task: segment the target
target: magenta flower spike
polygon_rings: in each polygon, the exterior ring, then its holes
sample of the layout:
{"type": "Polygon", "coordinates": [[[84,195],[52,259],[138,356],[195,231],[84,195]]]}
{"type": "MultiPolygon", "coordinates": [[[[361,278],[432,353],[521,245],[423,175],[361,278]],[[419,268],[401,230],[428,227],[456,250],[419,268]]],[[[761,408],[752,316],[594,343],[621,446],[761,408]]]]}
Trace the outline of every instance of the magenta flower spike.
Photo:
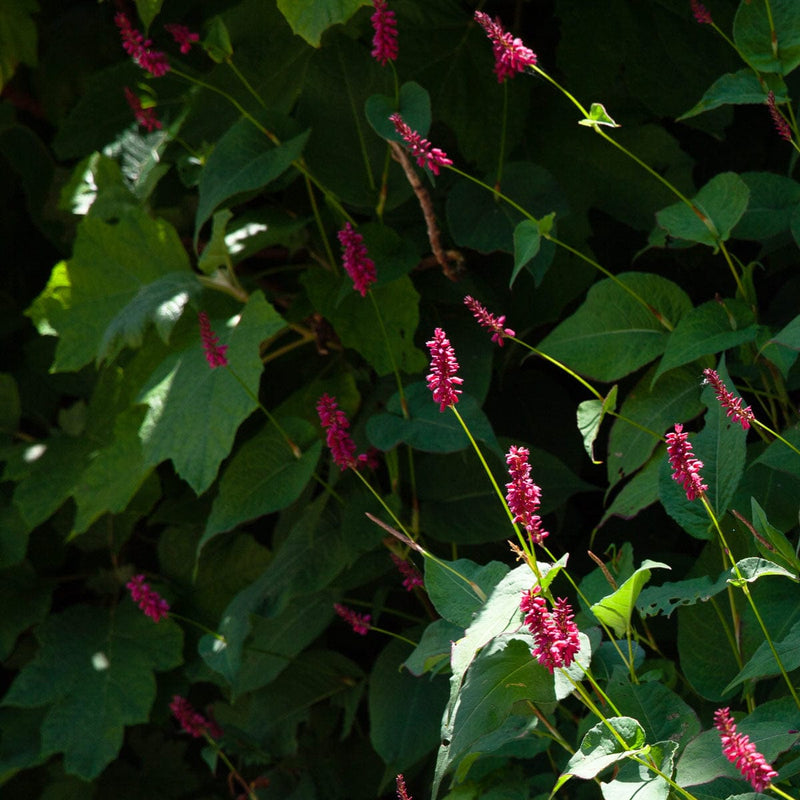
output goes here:
{"type": "Polygon", "coordinates": [[[427,386],[432,391],[434,401],[440,404],[440,412],[444,411],[446,407],[455,405],[459,400],[458,395],[462,393],[461,389],[455,388],[463,383],[463,379],[457,376],[459,365],[456,359],[454,351],[443,329],[436,327],[433,339],[426,343],[429,349],[431,356],[430,372],[427,376],[427,386]]]}
{"type": "Polygon", "coordinates": [[[777,107],[774,93],[770,90],[768,93],[766,102],[775,128],[779,136],[783,139],[790,142],[792,141],[792,132],[789,124],[779,111],[777,107]]]}
{"type": "Polygon", "coordinates": [[[334,609],[338,615],[348,623],[356,634],[362,635],[366,635],[370,629],[371,616],[368,614],[360,614],[342,604],[336,603],[334,609]]]}
{"type": "Polygon", "coordinates": [[[355,290],[365,297],[370,286],[377,280],[376,269],[374,261],[368,257],[368,252],[364,242],[363,236],[355,231],[349,221],[337,234],[343,251],[343,267],[352,280],[355,290]]]}
{"type": "Polygon", "coordinates": [[[423,578],[416,566],[402,558],[394,553],[390,553],[390,557],[403,578],[402,586],[410,593],[416,587],[424,587],[423,578]]]}
{"type": "Polygon", "coordinates": [[[730,763],[734,764],[745,779],[749,782],[756,792],[763,792],[778,774],[759,752],[746,734],[737,733],[735,723],[728,707],[718,709],[714,715],[714,724],[720,734],[723,753],[730,763]]]}
{"type": "Polygon", "coordinates": [[[513,78],[517,73],[524,72],[526,67],[536,65],[537,57],[534,52],[525,46],[520,39],[505,31],[499,19],[492,20],[486,13],[477,10],[473,18],[481,25],[492,43],[495,60],[495,71],[499,83],[503,83],[508,78],[513,78]]]}
{"type": "Polygon", "coordinates": [[[162,124],[157,118],[154,108],[143,109],[140,98],[128,87],[124,87],[124,91],[127,102],[134,114],[137,123],[143,127],[149,132],[162,128],[162,124]]]}
{"type": "Polygon", "coordinates": [[[523,594],[519,609],[525,614],[524,622],[534,637],[534,647],[532,654],[540,664],[547,667],[551,675],[555,668],[567,667],[571,665],[580,649],[579,630],[573,620],[574,615],[568,602],[564,599],[558,599],[554,604],[551,612],[548,608],[546,599],[541,596],[539,586],[523,594]]]}
{"type": "Polygon", "coordinates": [[[200,737],[205,733],[215,739],[221,738],[222,731],[214,720],[205,717],[195,710],[186,698],[175,694],[170,704],[170,710],[185,732],[196,738],[200,737]]]}
{"type": "Polygon", "coordinates": [[[401,773],[396,776],[396,784],[397,800],[414,800],[408,793],[405,782],[404,777],[401,773]]]}
{"type": "Polygon", "coordinates": [[[172,23],[164,25],[165,30],[170,34],[178,45],[181,53],[185,54],[189,53],[193,43],[199,42],[199,34],[191,31],[187,26],[180,24],[172,23]]]}
{"type": "Polygon", "coordinates": [[[123,49],[131,56],[137,65],[155,77],[160,77],[167,73],[170,69],[169,61],[165,53],[152,49],[152,40],[144,38],[141,32],[134,28],[126,15],[121,12],[115,15],[115,23],[120,31],[123,49]]]}
{"type": "Polygon", "coordinates": [[[541,489],[530,478],[529,450],[524,447],[511,446],[506,457],[506,461],[511,480],[506,486],[507,491],[506,498],[509,509],[513,515],[513,522],[522,524],[529,536],[532,543],[541,545],[543,541],[549,534],[542,526],[541,518],[536,513],[540,507],[541,489]]]}
{"type": "Polygon", "coordinates": [[[440,148],[433,148],[430,142],[411,129],[403,120],[400,114],[396,113],[388,117],[393,123],[397,132],[402,138],[411,153],[417,160],[418,165],[431,170],[435,176],[439,174],[439,167],[452,165],[452,161],[440,148]]]}
{"type": "Polygon", "coordinates": [[[692,12],[696,20],[700,24],[704,24],[713,25],[713,18],[704,5],[697,0],[690,0],[692,12]]]}
{"type": "Polygon", "coordinates": [[[162,597],[145,582],[145,577],[142,573],[133,577],[125,586],[129,591],[133,600],[145,614],[156,622],[168,618],[170,606],[162,597]]]}
{"type": "Polygon", "coordinates": [[[388,8],[387,0],[373,0],[374,12],[371,17],[371,21],[374,32],[372,55],[383,67],[390,61],[396,61],[398,54],[398,36],[395,12],[388,8]]]}
{"type": "Polygon", "coordinates": [[[199,326],[202,344],[209,367],[213,369],[219,367],[228,365],[228,360],[226,356],[228,345],[220,345],[218,338],[212,329],[209,318],[206,312],[202,311],[198,313],[199,326]]]}
{"type": "Polygon", "coordinates": [[[503,327],[506,319],[505,315],[497,316],[492,314],[478,301],[468,295],[464,299],[464,303],[470,310],[475,318],[481,326],[492,331],[491,340],[497,343],[502,348],[505,338],[515,336],[515,330],[503,327]]]}
{"type": "Polygon", "coordinates": [[[320,421],[321,426],[326,430],[326,441],[334,461],[342,471],[349,468],[357,469],[360,465],[368,463],[369,458],[365,453],[355,457],[356,446],[348,432],[350,424],[345,413],[339,409],[335,398],[330,396],[326,393],[321,396],[317,403],[316,408],[320,421]]]}
{"type": "Polygon", "coordinates": [[[674,432],[666,433],[666,438],[669,460],[673,470],[672,478],[677,482],[682,483],[688,500],[694,500],[707,490],[708,486],[702,483],[702,478],[699,471],[703,466],[703,462],[694,457],[691,444],[688,440],[688,434],[683,432],[683,426],[675,423],[674,432]]]}
{"type": "Polygon", "coordinates": [[[727,411],[727,415],[735,423],[739,423],[747,431],[755,420],[751,407],[742,408],[742,399],[735,396],[728,390],[717,372],[710,368],[703,370],[704,382],[713,387],[720,406],[727,411]]]}

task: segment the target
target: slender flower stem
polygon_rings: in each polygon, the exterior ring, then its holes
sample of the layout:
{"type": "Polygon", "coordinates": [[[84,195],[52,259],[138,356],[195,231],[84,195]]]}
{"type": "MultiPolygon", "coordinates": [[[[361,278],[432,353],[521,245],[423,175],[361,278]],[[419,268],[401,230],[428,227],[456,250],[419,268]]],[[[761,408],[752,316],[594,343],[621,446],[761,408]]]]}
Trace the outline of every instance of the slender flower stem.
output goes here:
{"type": "Polygon", "coordinates": [[[201,623],[195,620],[170,611],[169,617],[194,626],[201,630],[206,634],[211,636],[222,643],[227,646],[227,641],[225,636],[213,630],[201,623]]]}
{"type": "Polygon", "coordinates": [[[249,800],[258,800],[258,797],[254,790],[250,787],[221,748],[218,742],[204,730],[203,735],[207,742],[212,748],[216,754],[223,762],[229,771],[246,791],[249,800]]]}
{"type": "Polygon", "coordinates": [[[508,101],[508,81],[503,81],[503,107],[501,119],[502,119],[498,160],[497,175],[495,185],[495,200],[500,199],[498,193],[501,185],[504,166],[507,133],[508,101]]]}
{"type": "Polygon", "coordinates": [[[231,57],[226,57],[225,62],[254,99],[266,110],[267,107],[260,95],[256,91],[244,75],[238,68],[231,57]]]}

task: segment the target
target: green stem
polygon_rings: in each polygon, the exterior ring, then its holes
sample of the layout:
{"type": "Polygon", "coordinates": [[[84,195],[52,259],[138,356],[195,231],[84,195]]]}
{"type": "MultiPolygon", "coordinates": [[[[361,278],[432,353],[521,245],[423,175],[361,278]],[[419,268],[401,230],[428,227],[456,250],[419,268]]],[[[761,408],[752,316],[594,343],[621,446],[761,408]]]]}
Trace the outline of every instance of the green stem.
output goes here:
{"type": "Polygon", "coordinates": [[[211,636],[222,643],[227,647],[227,641],[224,636],[213,630],[203,624],[192,619],[170,611],[168,616],[171,618],[194,626],[201,630],[206,634],[211,636]]]}
{"type": "Polygon", "coordinates": [[[396,382],[402,411],[404,419],[409,420],[410,416],[401,378],[397,364],[390,344],[387,330],[379,307],[373,292],[370,288],[367,293],[372,303],[386,346],[389,357],[396,382]]]}
{"type": "Polygon", "coordinates": [[[230,772],[246,791],[249,800],[258,800],[258,796],[246,782],[237,770],[214,738],[210,736],[206,730],[203,730],[203,735],[207,742],[223,762],[230,772]]]}
{"type": "Polygon", "coordinates": [[[508,101],[508,81],[503,81],[503,104],[500,140],[497,174],[495,185],[495,200],[499,199],[499,191],[501,184],[504,166],[507,133],[508,101]]]}

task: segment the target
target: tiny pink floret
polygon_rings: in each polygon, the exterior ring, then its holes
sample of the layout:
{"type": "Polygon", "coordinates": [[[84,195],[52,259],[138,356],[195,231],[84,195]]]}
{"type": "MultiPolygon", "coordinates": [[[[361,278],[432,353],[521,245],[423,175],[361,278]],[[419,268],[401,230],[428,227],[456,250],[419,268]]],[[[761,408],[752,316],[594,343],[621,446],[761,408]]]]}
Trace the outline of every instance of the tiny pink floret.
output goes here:
{"type": "Polygon", "coordinates": [[[145,577],[142,573],[133,577],[125,586],[129,591],[133,600],[144,614],[157,622],[168,617],[170,606],[162,597],[145,582],[145,577]]]}
{"type": "Polygon", "coordinates": [[[462,393],[461,389],[455,388],[463,383],[463,379],[457,376],[459,365],[456,359],[454,351],[443,329],[436,327],[433,339],[426,343],[429,349],[431,356],[430,372],[427,376],[427,385],[432,392],[434,401],[440,404],[440,412],[442,412],[449,406],[455,405],[459,400],[458,395],[462,393]]]}
{"type": "Polygon", "coordinates": [[[749,782],[756,792],[763,792],[778,774],[766,760],[746,734],[741,734],[737,732],[735,723],[728,707],[717,709],[714,715],[714,724],[720,734],[723,753],[729,762],[735,765],[744,778],[749,782]]]}

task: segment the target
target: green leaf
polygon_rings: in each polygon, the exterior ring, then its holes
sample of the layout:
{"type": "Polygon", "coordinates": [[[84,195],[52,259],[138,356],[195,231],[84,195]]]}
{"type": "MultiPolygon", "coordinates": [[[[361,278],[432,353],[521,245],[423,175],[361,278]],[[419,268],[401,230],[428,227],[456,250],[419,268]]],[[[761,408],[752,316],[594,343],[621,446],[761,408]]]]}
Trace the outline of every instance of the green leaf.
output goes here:
{"type": "Polygon", "coordinates": [[[800,314],[794,318],[769,340],[794,350],[800,350],[800,314]]]}
{"type": "Polygon", "coordinates": [[[783,562],[783,566],[790,570],[800,571],[800,558],[797,554],[794,546],[782,532],[770,524],[764,511],[755,498],[751,496],[751,509],[752,523],[761,540],[756,536],[756,545],[764,557],[770,560],[783,562]]]}
{"type": "Polygon", "coordinates": [[[671,778],[674,771],[674,759],[679,746],[678,741],[660,741],[649,747],[647,755],[647,761],[657,766],[662,774],[657,774],[645,764],[628,760],[621,764],[613,779],[606,783],[601,783],[601,789],[604,800],[666,800],[672,788],[667,778],[671,778]]]}
{"type": "Polygon", "coordinates": [[[757,72],[776,73],[785,76],[792,72],[800,63],[800,7],[792,0],[771,0],[768,10],[763,4],[740,4],[734,19],[733,38],[740,56],[757,72]],[[773,53],[773,25],[777,38],[777,51],[773,53]]]}
{"type": "Polygon", "coordinates": [[[615,128],[620,127],[608,114],[604,106],[596,102],[592,102],[590,109],[589,116],[580,120],[578,124],[596,129],[600,126],[603,126],[615,128]]]}
{"type": "Polygon", "coordinates": [[[135,0],[137,11],[145,31],[149,29],[151,24],[157,15],[160,13],[163,2],[163,0],[135,0]]]}
{"type": "Polygon", "coordinates": [[[617,386],[615,384],[603,400],[596,399],[584,401],[579,404],[577,414],[577,424],[583,440],[584,448],[594,464],[601,464],[594,457],[594,444],[607,411],[614,411],[616,407],[617,386]]]}
{"type": "Polygon", "coordinates": [[[641,511],[654,503],[658,500],[658,493],[660,466],[661,459],[664,457],[662,449],[623,487],[606,510],[597,528],[605,524],[613,515],[625,519],[631,519],[641,511]]]}
{"type": "Polygon", "coordinates": [[[211,538],[242,523],[287,507],[296,500],[311,478],[320,456],[322,444],[316,437],[316,433],[310,423],[291,418],[279,420],[283,429],[296,445],[304,447],[306,451],[297,459],[281,433],[270,423],[255,436],[238,449],[221,476],[219,492],[215,500],[204,532],[198,544],[198,553],[211,538]]]}
{"type": "Polygon", "coordinates": [[[220,16],[216,16],[208,23],[206,34],[203,40],[203,45],[210,58],[217,63],[221,63],[227,60],[232,56],[234,52],[227,26],[220,16]]]}
{"type": "Polygon", "coordinates": [[[649,560],[645,560],[626,581],[612,593],[591,606],[590,610],[599,620],[612,628],[617,636],[621,638],[630,632],[630,618],[641,590],[650,578],[652,568],[672,569],[666,564],[649,560]]]}
{"type": "Polygon", "coordinates": [[[541,247],[541,236],[538,222],[526,219],[515,226],[513,234],[514,256],[514,266],[509,283],[511,287],[520,271],[539,254],[541,247]]]}
{"type": "Polygon", "coordinates": [[[8,84],[14,75],[20,61],[32,67],[37,64],[37,27],[31,16],[39,11],[38,3],[33,0],[14,0],[14,2],[3,3],[0,7],[0,91],[8,84]]]}
{"type": "Polygon", "coordinates": [[[48,707],[42,728],[42,753],[47,756],[63,752],[65,770],[88,781],[94,779],[117,755],[122,745],[125,726],[146,722],[157,692],[153,672],[172,669],[181,663],[182,635],[180,628],[169,619],[156,624],[127,600],[111,613],[105,609],[76,606],[49,618],[37,631],[40,648],[35,657],[18,674],[4,700],[3,705],[29,708],[48,707]]]}
{"type": "Polygon", "coordinates": [[[204,167],[200,181],[198,203],[195,218],[195,245],[203,225],[220,204],[239,194],[263,188],[280,176],[300,157],[310,134],[308,130],[276,146],[249,120],[242,118],[219,141],[204,167]]]}
{"type": "Polygon", "coordinates": [[[771,238],[784,235],[791,230],[792,219],[800,205],[800,184],[790,178],[772,173],[760,172],[748,172],[740,175],[750,190],[750,200],[746,211],[735,228],[732,235],[736,238],[764,242],[771,238]]]}
{"type": "Polygon", "coordinates": [[[230,452],[238,425],[254,410],[262,366],[259,356],[259,344],[284,327],[284,321],[259,292],[251,295],[243,311],[228,320],[216,318],[210,320],[223,345],[230,345],[227,354],[230,367],[210,369],[206,361],[199,333],[195,322],[187,323],[176,346],[183,348],[168,356],[146,381],[137,400],[149,406],[140,434],[147,463],[155,465],[166,459],[172,460],[178,472],[199,495],[214,481],[221,462],[230,452]]]}
{"type": "Polygon", "coordinates": [[[179,294],[194,282],[186,255],[176,231],[167,222],[152,219],[142,211],[132,209],[113,224],[91,217],[85,217],[79,226],[72,257],[67,264],[66,275],[62,271],[37,299],[31,309],[39,326],[50,325],[60,336],[53,371],[76,371],[96,358],[100,359],[108,352],[108,327],[125,324],[124,309],[131,303],[135,325],[143,325],[148,314],[157,319],[163,337],[175,320],[174,307],[169,305],[164,314],[156,306],[157,299],[181,303],[179,294]],[[149,285],[173,273],[181,273],[180,289],[174,284],[148,298],[149,285]],[[141,307],[136,299],[144,292],[147,301],[141,307]],[[124,319],[114,322],[120,313],[124,319]],[[170,295],[173,287],[178,295],[170,295]]]}
{"type": "Polygon", "coordinates": [[[630,272],[617,276],[616,280],[606,279],[592,286],[585,301],[575,313],[559,325],[538,345],[539,349],[579,372],[601,381],[613,382],[653,360],[664,351],[669,337],[667,330],[659,321],[659,316],[675,324],[692,308],[689,298],[675,283],[654,274],[630,272]]]}
{"type": "Polygon", "coordinates": [[[212,232],[208,242],[204,248],[198,259],[198,268],[206,275],[212,275],[215,271],[227,269],[231,261],[231,257],[226,240],[228,223],[233,219],[233,214],[228,208],[223,208],[213,214],[212,223],[212,232]]]}
{"type": "Polygon", "coordinates": [[[741,586],[745,583],[751,583],[765,576],[776,576],[787,577],[797,582],[798,576],[771,561],[756,557],[748,557],[737,562],[739,575],[733,568],[729,571],[728,582],[735,586],[741,586]]]}
{"type": "Polygon", "coordinates": [[[421,680],[400,669],[409,649],[407,643],[393,640],[379,654],[371,673],[368,699],[370,740],[373,747],[393,773],[405,770],[420,760],[434,748],[439,740],[441,715],[447,700],[447,683],[444,678],[421,680]]]}
{"type": "Polygon", "coordinates": [[[645,732],[637,720],[627,717],[610,717],[605,722],[597,723],[584,736],[579,749],[570,759],[559,780],[560,786],[564,777],[573,776],[585,779],[594,778],[607,768],[624,759],[630,754],[642,750],[646,741],[645,732]],[[608,730],[608,726],[612,727],[618,734],[624,745],[608,730]]]}
{"type": "MultiPolygon", "coordinates": [[[[367,435],[372,445],[383,451],[389,451],[402,442],[424,452],[447,453],[461,451],[470,445],[469,440],[454,414],[447,407],[443,413],[434,401],[426,384],[416,383],[405,387],[405,398],[407,403],[409,419],[403,417],[398,394],[392,396],[386,406],[387,412],[371,416],[367,424],[367,435]]],[[[487,418],[472,395],[465,393],[459,396],[458,410],[474,438],[486,442],[493,451],[499,454],[500,448],[487,418]]]]}
{"type": "Polygon", "coordinates": [[[428,133],[432,120],[430,94],[416,82],[411,81],[402,84],[399,91],[399,101],[392,95],[372,95],[365,101],[365,116],[374,130],[381,138],[394,141],[403,141],[389,118],[393,113],[399,113],[410,128],[424,137],[428,133]]]}
{"type": "Polygon", "coordinates": [[[466,559],[461,559],[451,562],[441,562],[426,558],[424,584],[430,599],[437,611],[443,618],[465,629],[471,624],[474,615],[485,602],[488,595],[491,591],[508,572],[508,567],[500,562],[492,561],[482,567],[466,559]]]}
{"type": "Polygon", "coordinates": [[[607,472],[609,483],[613,486],[645,464],[661,441],[664,431],[678,421],[688,420],[699,414],[704,406],[700,399],[701,382],[697,372],[690,368],[675,369],[664,375],[655,383],[653,377],[655,368],[650,368],[640,379],[627,396],[612,427],[608,445],[607,472]]]}
{"type": "Polygon", "coordinates": [[[735,173],[730,172],[720,174],[711,179],[698,193],[693,200],[694,208],[680,201],[656,213],[657,224],[671,237],[680,240],[705,244],[713,248],[716,254],[720,244],[730,238],[731,232],[747,209],[750,193],[747,184],[735,173]]]}
{"type": "Polygon", "coordinates": [[[729,73],[722,76],[707,90],[701,99],[694,107],[677,118],[681,121],[725,105],[734,104],[763,104],[767,96],[762,81],[766,80],[767,85],[774,91],[776,102],[783,103],[788,99],[786,87],[783,81],[770,80],[771,76],[755,75],[751,69],[745,68],[735,73],[729,73]]]}
{"type": "Polygon", "coordinates": [[[278,7],[292,29],[294,33],[306,40],[312,47],[320,47],[322,34],[329,28],[334,25],[346,22],[363,4],[362,0],[278,0],[278,7]]]}
{"type": "Polygon", "coordinates": [[[704,602],[727,589],[729,573],[726,571],[719,576],[714,583],[708,575],[675,582],[668,582],[656,587],[647,587],[641,593],[637,602],[637,607],[644,616],[654,616],[660,614],[669,617],[675,609],[681,606],[704,602]]]}
{"type": "Polygon", "coordinates": [[[49,612],[51,604],[52,587],[38,577],[30,563],[17,564],[11,569],[0,572],[0,605],[5,611],[0,622],[0,659],[5,661],[12,653],[18,638],[24,631],[41,622],[49,612]]]}
{"type": "Polygon", "coordinates": [[[402,665],[418,678],[429,671],[437,670],[448,661],[453,642],[461,638],[464,634],[464,628],[441,618],[430,623],[426,628],[417,646],[402,665]]]}
{"type": "Polygon", "coordinates": [[[753,312],[749,305],[743,301],[730,299],[725,301],[711,300],[693,309],[682,318],[670,335],[664,354],[653,377],[654,381],[664,373],[674,368],[691,362],[705,355],[719,353],[747,342],[754,341],[759,330],[753,312]]]}

